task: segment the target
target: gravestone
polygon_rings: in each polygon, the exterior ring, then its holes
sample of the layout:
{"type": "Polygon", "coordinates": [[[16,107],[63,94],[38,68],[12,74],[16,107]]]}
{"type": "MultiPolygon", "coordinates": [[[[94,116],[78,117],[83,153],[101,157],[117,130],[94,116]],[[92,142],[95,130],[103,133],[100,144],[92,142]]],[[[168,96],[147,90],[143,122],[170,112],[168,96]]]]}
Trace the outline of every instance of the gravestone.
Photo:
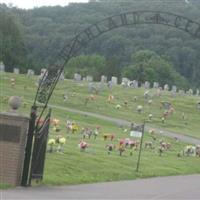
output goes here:
{"type": "Polygon", "coordinates": [[[0,62],[0,72],[5,72],[5,66],[3,62],[0,62]]]}
{"type": "Polygon", "coordinates": [[[172,91],[174,93],[178,92],[177,91],[177,87],[174,85],[173,84],[171,92],[172,91]]]}
{"type": "Polygon", "coordinates": [[[14,74],[19,74],[19,72],[20,72],[18,68],[14,68],[13,71],[14,74]]]}
{"type": "Polygon", "coordinates": [[[92,82],[93,81],[93,77],[91,76],[86,76],[86,81],[88,82],[92,82]]]}
{"type": "Polygon", "coordinates": [[[128,78],[124,77],[123,76],[121,84],[123,87],[127,87],[130,81],[128,78]]]}
{"type": "Polygon", "coordinates": [[[88,86],[89,86],[89,92],[92,93],[96,93],[96,94],[100,91],[102,90],[102,83],[98,83],[100,84],[96,83],[90,82],[88,86]]]}
{"type": "Polygon", "coordinates": [[[62,72],[59,78],[60,81],[64,81],[65,77],[63,72],[62,72]]]}
{"type": "Polygon", "coordinates": [[[101,77],[101,81],[102,83],[106,83],[107,81],[107,77],[103,75],[101,77]]]}
{"type": "Polygon", "coordinates": [[[158,87],[159,89],[159,83],[158,82],[154,82],[153,84],[153,88],[157,89],[158,87]]]}
{"type": "Polygon", "coordinates": [[[200,92],[198,88],[196,91],[196,96],[199,96],[200,92]]]}
{"type": "Polygon", "coordinates": [[[138,81],[137,80],[133,80],[130,84],[130,86],[132,86],[134,88],[138,88],[138,81]]]}
{"type": "Polygon", "coordinates": [[[75,73],[74,76],[74,80],[77,81],[81,81],[81,75],[77,73],[75,73]]]}
{"type": "Polygon", "coordinates": [[[192,96],[193,94],[193,90],[190,88],[187,93],[188,95],[192,96]]]}
{"type": "Polygon", "coordinates": [[[164,90],[167,91],[169,90],[169,85],[167,84],[164,85],[164,90]]]}
{"type": "Polygon", "coordinates": [[[111,81],[113,85],[117,85],[118,81],[118,78],[114,76],[112,76],[111,79],[111,81]]]}
{"type": "Polygon", "coordinates": [[[128,78],[124,77],[122,79],[122,84],[123,82],[127,84],[130,80],[128,78]]]}
{"type": "Polygon", "coordinates": [[[40,72],[41,77],[42,76],[46,73],[47,69],[46,68],[42,68],[40,72]]]}
{"type": "Polygon", "coordinates": [[[28,77],[34,76],[35,72],[34,74],[34,70],[30,69],[28,69],[27,74],[28,77]]]}
{"type": "Polygon", "coordinates": [[[150,87],[150,83],[147,81],[145,81],[144,86],[145,89],[149,89],[150,87]]]}

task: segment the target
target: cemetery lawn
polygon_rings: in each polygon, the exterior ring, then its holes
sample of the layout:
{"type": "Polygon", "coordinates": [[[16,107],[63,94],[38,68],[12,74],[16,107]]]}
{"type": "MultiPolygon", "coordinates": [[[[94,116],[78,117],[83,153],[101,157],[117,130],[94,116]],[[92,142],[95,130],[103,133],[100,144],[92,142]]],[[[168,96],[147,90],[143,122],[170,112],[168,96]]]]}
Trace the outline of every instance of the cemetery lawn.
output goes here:
{"type": "MultiPolygon", "coordinates": [[[[200,97],[192,96],[177,96],[173,99],[170,92],[163,92],[162,97],[153,96],[157,92],[153,89],[150,90],[150,93],[153,97],[151,98],[153,101],[151,106],[149,106],[143,96],[145,89],[122,88],[122,86],[115,86],[110,92],[106,85],[102,89],[99,93],[99,95],[95,95],[96,99],[95,101],[89,101],[85,107],[85,99],[90,96],[90,94],[87,82],[81,82],[77,83],[72,80],[65,80],[58,84],[54,92],[49,104],[72,108],[83,111],[87,111],[130,121],[140,123],[147,119],[149,114],[153,114],[153,118],[151,122],[146,122],[148,126],[166,130],[195,137],[200,139],[200,110],[197,109],[197,104],[200,100],[200,97]],[[161,119],[164,109],[160,109],[161,105],[161,101],[171,102],[176,112],[166,120],[164,124],[162,123],[161,119]],[[136,110],[138,105],[142,105],[144,107],[144,111],[142,114],[138,114],[136,110]],[[107,101],[109,94],[112,94],[115,98],[112,103],[108,103],[107,101]],[[67,95],[69,99],[64,102],[63,99],[63,94],[67,95]],[[115,108],[118,103],[122,108],[118,110],[115,108]],[[182,120],[182,113],[185,113],[186,119],[182,120]],[[124,105],[124,101],[128,102],[127,109],[124,105]],[[135,95],[138,99],[134,102],[135,95]]],[[[0,88],[1,90],[0,97],[4,96],[17,95],[23,96],[25,104],[30,107],[32,103],[37,88],[35,83],[37,79],[36,76],[31,78],[27,78],[26,75],[16,75],[8,73],[0,74],[0,88]],[[15,88],[11,88],[10,84],[10,80],[13,76],[16,80],[16,84],[15,88]],[[24,90],[24,85],[28,88],[24,90]]],[[[0,101],[2,101],[1,97],[0,101]]]]}
{"type": "MultiPolygon", "coordinates": [[[[137,161],[138,151],[134,151],[132,156],[130,156],[130,149],[127,149],[121,158],[117,149],[108,156],[105,146],[111,143],[110,141],[104,141],[102,137],[102,133],[114,133],[116,137],[113,143],[118,145],[118,139],[129,137],[129,134],[124,132],[123,129],[109,122],[91,117],[72,113],[57,109],[53,109],[52,118],[56,118],[60,120],[60,125],[61,131],[57,134],[51,127],[49,138],[55,138],[58,134],[66,137],[66,143],[64,146],[64,153],[47,153],[46,158],[45,171],[44,178],[41,184],[50,185],[77,184],[109,181],[130,180],[140,178],[159,176],[179,175],[200,173],[200,159],[196,157],[177,157],[177,154],[181,152],[186,144],[167,138],[157,135],[157,139],[154,144],[155,149],[147,149],[143,148],[139,173],[135,171],[137,161]],[[88,127],[93,128],[97,126],[101,126],[101,132],[95,141],[93,137],[85,140],[90,145],[86,152],[80,152],[78,145],[81,139],[80,131],[75,134],[67,134],[65,128],[65,123],[67,118],[78,123],[79,127],[88,127]],[[160,157],[158,153],[159,139],[171,143],[171,149],[165,152],[160,157]]],[[[59,84],[55,92],[52,97],[51,104],[59,105],[99,113],[118,118],[140,122],[144,119],[145,114],[138,115],[134,109],[136,105],[144,103],[142,90],[137,90],[126,88],[124,92],[120,86],[114,88],[112,93],[116,96],[115,102],[109,105],[106,101],[109,93],[107,88],[98,95],[96,102],[89,102],[86,108],[84,105],[84,98],[89,95],[86,84],[81,85],[69,80],[59,84]],[[130,108],[118,110],[114,109],[116,104],[122,102],[126,97],[130,102],[130,108]],[[70,100],[63,102],[62,95],[67,92],[70,100]],[[139,102],[135,103],[130,100],[137,95],[139,102]]],[[[169,94],[166,93],[162,99],[172,101],[176,110],[173,120],[169,120],[164,126],[160,121],[155,119],[151,124],[161,128],[165,127],[166,129],[176,131],[194,136],[199,137],[200,124],[198,123],[200,114],[195,108],[195,104],[198,99],[194,97],[189,97],[185,98],[179,97],[171,100],[169,94]],[[189,118],[188,125],[183,124],[181,119],[175,119],[181,112],[185,112],[189,118]],[[185,128],[181,131],[184,126],[185,128]]],[[[35,94],[36,89],[35,82],[35,78],[29,79],[23,75],[15,75],[6,73],[5,75],[0,74],[0,88],[1,94],[0,111],[8,110],[7,103],[4,98],[6,96],[16,95],[23,96],[25,104],[21,107],[20,112],[29,114],[31,103],[35,94]],[[11,76],[16,78],[16,84],[15,88],[11,88],[10,81],[11,76]],[[27,86],[26,90],[23,86],[27,86]]],[[[157,104],[162,100],[155,98],[152,107],[145,106],[145,109],[150,109],[156,116],[161,112],[157,104]]],[[[144,143],[152,140],[151,136],[147,133],[145,133],[144,143]]]]}

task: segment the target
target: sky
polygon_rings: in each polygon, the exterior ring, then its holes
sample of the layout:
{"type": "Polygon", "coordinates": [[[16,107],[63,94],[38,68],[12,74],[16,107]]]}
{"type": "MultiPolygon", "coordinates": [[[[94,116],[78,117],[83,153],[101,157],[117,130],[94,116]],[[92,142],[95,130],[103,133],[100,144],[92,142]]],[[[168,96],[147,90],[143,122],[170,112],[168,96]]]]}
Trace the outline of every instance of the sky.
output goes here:
{"type": "Polygon", "coordinates": [[[75,2],[84,3],[89,1],[87,0],[0,0],[0,3],[4,3],[9,4],[10,2],[13,6],[17,6],[19,8],[30,9],[35,7],[48,6],[57,6],[55,5],[65,6],[69,4],[70,3],[75,2]]]}

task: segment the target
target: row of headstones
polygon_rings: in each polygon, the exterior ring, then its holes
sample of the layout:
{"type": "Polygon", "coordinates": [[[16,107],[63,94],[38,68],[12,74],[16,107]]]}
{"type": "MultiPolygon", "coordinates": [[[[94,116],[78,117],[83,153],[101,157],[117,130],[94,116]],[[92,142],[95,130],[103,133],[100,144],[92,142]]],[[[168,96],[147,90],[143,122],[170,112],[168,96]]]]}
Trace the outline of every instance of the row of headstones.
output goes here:
{"type": "MultiPolygon", "coordinates": [[[[129,86],[131,87],[138,88],[139,85],[137,80],[130,81],[128,78],[124,77],[122,78],[122,82],[121,84],[125,86],[129,86]]],[[[79,81],[83,80],[84,81],[92,82],[93,81],[93,77],[91,76],[87,76],[82,78],[80,74],[76,73],[74,75],[74,80],[79,81]]],[[[178,93],[181,95],[193,95],[194,93],[195,92],[191,89],[187,90],[189,91],[179,90],[178,93]]],[[[110,81],[109,82],[114,85],[116,85],[118,82],[118,78],[114,76],[112,76],[110,81]]],[[[150,89],[151,85],[150,86],[150,82],[146,81],[145,82],[145,83],[141,85],[146,89],[150,89]]],[[[32,76],[35,74],[34,70],[30,69],[28,69],[27,74],[28,77],[32,76]]],[[[5,72],[5,66],[2,61],[1,63],[0,61],[0,72],[5,72]]],[[[101,82],[103,83],[107,83],[107,77],[103,75],[101,77],[101,82]]],[[[177,87],[176,86],[172,86],[171,90],[173,94],[177,93],[177,87]]],[[[19,74],[20,72],[21,71],[17,68],[14,68],[13,71],[14,74],[19,74]]],[[[153,84],[153,88],[159,88],[159,84],[158,82],[154,82],[153,84]]],[[[170,91],[168,90],[170,89],[168,84],[165,84],[163,89],[166,91],[170,91]]],[[[44,67],[43,69],[41,69],[40,77],[42,77],[46,70],[44,67]]],[[[60,80],[64,80],[64,74],[62,73],[60,77],[60,80]]],[[[198,88],[196,91],[196,95],[199,96],[200,92],[198,88]]]]}
{"type": "MultiPolygon", "coordinates": [[[[128,87],[138,88],[139,86],[139,84],[137,80],[130,81],[128,78],[124,77],[123,76],[121,84],[124,86],[130,86],[128,87]]],[[[179,90],[178,92],[177,86],[173,85],[171,88],[172,95],[177,93],[181,95],[193,95],[195,94],[193,90],[191,89],[187,90],[189,91],[179,90]]],[[[91,82],[93,81],[93,77],[91,76],[87,76],[83,78],[82,77],[80,74],[76,73],[74,75],[74,80],[77,81],[82,81],[80,80],[91,82]]],[[[114,85],[118,84],[118,78],[113,76],[109,82],[110,84],[114,85]]],[[[150,89],[151,87],[151,86],[150,82],[146,81],[145,82],[145,83],[140,86],[146,89],[150,89]]],[[[101,81],[99,82],[106,83],[107,83],[107,78],[106,76],[102,75],[101,77],[101,81]]],[[[161,88],[158,82],[154,82],[153,84],[153,88],[156,89],[161,88]]],[[[170,90],[170,88],[168,84],[165,84],[163,88],[163,90],[168,91],[170,90]]],[[[196,95],[199,96],[200,94],[200,92],[198,88],[196,91],[196,95]]]]}
{"type": "MultiPolygon", "coordinates": [[[[93,81],[93,77],[88,75],[89,76],[84,77],[83,78],[80,74],[76,73],[74,75],[74,80],[77,81],[85,81],[92,82],[93,81]]],[[[101,77],[101,81],[99,82],[106,83],[107,83],[107,77],[103,75],[101,77]]],[[[113,84],[117,84],[118,79],[116,79],[118,78],[113,76],[111,80],[113,84]]]]}
{"type": "MultiPolygon", "coordinates": [[[[33,76],[35,74],[34,70],[30,69],[28,69],[27,74],[27,76],[33,76]]],[[[0,62],[0,72],[5,72],[5,66],[3,62],[0,62]]],[[[14,74],[20,74],[20,72],[19,68],[14,68],[13,71],[14,74]]]]}

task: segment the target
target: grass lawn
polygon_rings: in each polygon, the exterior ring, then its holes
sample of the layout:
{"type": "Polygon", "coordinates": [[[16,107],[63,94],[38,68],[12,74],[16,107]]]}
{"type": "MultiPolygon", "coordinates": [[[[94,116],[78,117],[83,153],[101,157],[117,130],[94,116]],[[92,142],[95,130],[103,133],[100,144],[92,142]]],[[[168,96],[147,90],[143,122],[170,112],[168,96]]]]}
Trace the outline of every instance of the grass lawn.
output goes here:
{"type": "MultiPolygon", "coordinates": [[[[88,102],[87,106],[84,106],[85,98],[90,96],[88,85],[86,82],[77,83],[71,80],[66,80],[59,83],[56,88],[50,101],[51,104],[73,108],[80,110],[92,112],[140,123],[145,119],[147,119],[149,114],[153,114],[153,118],[151,122],[149,122],[150,126],[175,132],[188,135],[195,137],[200,138],[200,110],[197,109],[197,104],[200,100],[200,97],[194,96],[177,96],[173,99],[170,92],[163,92],[162,96],[160,97],[155,96],[156,91],[152,89],[150,91],[151,98],[153,102],[150,107],[143,96],[145,89],[122,88],[122,86],[116,86],[110,91],[105,85],[99,95],[96,95],[96,100],[88,102]],[[174,114],[167,119],[163,125],[161,118],[165,109],[160,109],[161,101],[166,101],[171,102],[175,110],[174,114]],[[141,105],[144,107],[144,111],[141,115],[136,111],[137,105],[141,105]],[[107,103],[108,94],[112,94],[115,98],[112,103],[107,103]],[[63,94],[67,94],[69,99],[65,103],[63,100],[63,94]],[[114,107],[118,104],[122,105],[122,108],[118,110],[114,107]],[[182,113],[185,113],[186,120],[182,120],[182,113]],[[127,109],[124,105],[124,101],[128,102],[127,109]],[[134,99],[135,95],[138,99],[135,103],[134,99]]],[[[5,96],[16,95],[23,96],[25,102],[29,103],[29,108],[36,92],[36,77],[29,79],[24,75],[16,75],[7,73],[5,74],[0,74],[0,87],[1,91],[0,96],[5,96]],[[14,89],[10,85],[10,78],[12,77],[16,79],[16,85],[14,89]],[[25,85],[28,89],[23,89],[25,85]]]]}
{"type": "MultiPolygon", "coordinates": [[[[123,156],[119,156],[119,152],[115,149],[109,156],[105,147],[111,141],[103,141],[102,133],[114,133],[116,136],[113,144],[119,144],[119,139],[130,137],[129,134],[124,132],[123,129],[110,122],[57,109],[53,109],[52,117],[60,119],[60,125],[61,131],[56,133],[51,126],[50,131],[49,138],[55,138],[57,134],[66,136],[66,143],[64,146],[64,153],[47,153],[44,178],[41,184],[51,185],[75,184],[108,181],[125,180],[130,180],[138,178],[186,174],[200,173],[200,159],[196,157],[177,157],[177,154],[182,151],[186,144],[171,139],[156,135],[157,138],[154,144],[155,149],[147,149],[143,148],[141,160],[140,171],[138,172],[135,171],[137,161],[138,151],[134,151],[132,156],[130,156],[130,149],[126,149],[123,156]],[[81,139],[80,129],[83,127],[95,128],[97,126],[101,126],[101,132],[97,138],[85,139],[89,146],[86,152],[80,152],[78,145],[81,139]],[[67,134],[65,127],[66,118],[72,120],[78,123],[79,127],[78,133],[74,134],[67,134]],[[171,149],[165,152],[160,157],[158,154],[158,146],[161,139],[171,144],[171,149]]],[[[198,97],[189,97],[185,98],[181,97],[171,98],[169,93],[165,93],[161,99],[154,97],[152,106],[146,105],[143,95],[144,91],[140,89],[136,90],[127,88],[124,90],[119,86],[113,89],[112,93],[115,97],[114,102],[110,104],[106,102],[107,96],[110,93],[106,87],[97,97],[96,102],[89,102],[87,106],[84,106],[85,97],[89,95],[87,84],[77,83],[69,80],[59,84],[52,98],[51,103],[57,105],[62,105],[67,107],[99,113],[118,118],[139,122],[144,119],[150,111],[155,115],[152,125],[171,130],[189,134],[199,138],[200,123],[198,124],[200,113],[195,107],[198,97]],[[164,125],[159,121],[161,112],[159,105],[161,100],[170,100],[174,105],[176,112],[164,125]],[[128,98],[128,108],[123,108],[120,110],[114,109],[116,104],[121,103],[128,98]],[[146,112],[140,115],[134,110],[138,104],[144,105],[146,112]],[[179,115],[184,111],[188,118],[188,125],[184,124],[179,115]],[[69,100],[63,103],[62,94],[68,93],[69,100]],[[138,96],[138,101],[134,103],[133,96],[138,96]]],[[[24,96],[24,101],[28,104],[21,107],[20,112],[28,115],[30,111],[30,106],[36,91],[35,78],[29,79],[25,76],[21,75],[19,76],[11,74],[0,74],[1,104],[0,111],[8,110],[7,102],[3,97],[14,95],[24,96]],[[10,77],[16,77],[16,85],[14,89],[10,85],[10,77]],[[27,86],[26,90],[23,86],[27,86]]],[[[147,133],[145,133],[144,143],[148,141],[153,141],[151,136],[147,133]]]]}

